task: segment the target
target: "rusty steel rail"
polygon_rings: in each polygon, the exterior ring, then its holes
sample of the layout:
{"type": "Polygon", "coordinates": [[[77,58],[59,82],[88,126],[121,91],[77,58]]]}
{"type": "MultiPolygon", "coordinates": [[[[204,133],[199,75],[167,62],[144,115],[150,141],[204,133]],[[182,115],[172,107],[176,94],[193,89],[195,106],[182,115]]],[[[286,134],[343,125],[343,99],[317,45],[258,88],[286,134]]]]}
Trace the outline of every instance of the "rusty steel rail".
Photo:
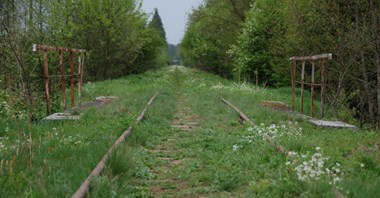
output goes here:
{"type": "MultiPolygon", "coordinates": [[[[233,109],[239,114],[240,118],[247,122],[252,126],[256,126],[256,124],[247,117],[244,113],[231,103],[225,99],[223,98],[221,98],[221,100],[233,109]]],[[[264,137],[267,141],[275,146],[276,146],[276,150],[281,153],[287,156],[289,155],[289,151],[286,150],[284,146],[277,144],[276,143],[273,139],[273,138],[267,135],[264,136],[264,137]]]]}
{"type": "MultiPolygon", "coordinates": [[[[104,156],[92,171],[90,174],[72,196],[72,198],[84,198],[86,195],[88,191],[90,186],[90,182],[92,178],[100,176],[106,165],[107,160],[116,149],[118,145],[125,141],[126,137],[128,137],[132,131],[132,126],[130,126],[117,140],[110,148],[104,156]]],[[[156,93],[149,101],[144,109],[141,113],[137,118],[136,120],[136,124],[137,124],[143,120],[145,116],[145,114],[147,110],[151,105],[156,98],[160,92],[156,92],[156,93]]]]}
{"type": "MultiPolygon", "coordinates": [[[[274,140],[270,136],[266,135],[265,134],[265,139],[270,143],[275,146],[276,146],[276,150],[280,153],[284,154],[286,156],[291,158],[293,157],[288,150],[285,149],[285,147],[279,144],[276,144],[274,140]]],[[[255,125],[246,115],[230,102],[223,98],[221,98],[224,103],[225,103],[233,109],[239,114],[241,119],[243,119],[248,122],[251,126],[255,126],[255,125]]],[[[332,190],[333,190],[333,194],[338,198],[344,198],[346,197],[342,194],[334,187],[332,190]]]]}

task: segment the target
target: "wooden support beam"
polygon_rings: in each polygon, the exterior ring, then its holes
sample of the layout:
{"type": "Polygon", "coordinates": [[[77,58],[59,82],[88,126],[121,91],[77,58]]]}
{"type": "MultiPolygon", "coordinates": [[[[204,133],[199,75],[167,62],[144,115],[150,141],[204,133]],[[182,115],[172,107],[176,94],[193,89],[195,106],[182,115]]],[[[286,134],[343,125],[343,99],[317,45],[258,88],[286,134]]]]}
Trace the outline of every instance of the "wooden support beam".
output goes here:
{"type": "Polygon", "coordinates": [[[311,117],[314,117],[314,91],[315,75],[315,62],[312,62],[312,72],[311,87],[311,117]]]}
{"type": "Polygon", "coordinates": [[[294,61],[290,61],[292,62],[291,72],[292,80],[292,110],[294,113],[295,109],[295,103],[296,87],[296,61],[292,60],[294,61]]]}
{"type": "Polygon", "coordinates": [[[63,58],[62,51],[59,51],[59,57],[60,73],[61,74],[60,77],[61,81],[62,97],[64,106],[64,110],[67,110],[66,94],[65,83],[65,74],[64,69],[63,58]]]}
{"type": "Polygon", "coordinates": [[[69,58],[71,74],[71,107],[74,107],[75,105],[75,100],[74,91],[75,93],[74,86],[74,61],[73,52],[70,52],[69,58]]]}
{"type": "Polygon", "coordinates": [[[304,60],[302,63],[301,78],[301,105],[300,103],[301,107],[301,113],[304,113],[304,94],[305,78],[304,80],[305,74],[305,66],[306,62],[304,60]]]}
{"type": "Polygon", "coordinates": [[[33,50],[34,52],[39,51],[57,51],[70,52],[74,52],[79,53],[86,52],[86,50],[82,49],[67,48],[57,47],[46,46],[44,45],[33,44],[33,50]]]}
{"type": "Polygon", "coordinates": [[[324,95],[325,97],[325,70],[324,72],[325,68],[325,61],[322,61],[321,70],[321,85],[322,83],[321,90],[321,115],[320,115],[322,120],[323,116],[324,117],[325,100],[324,95]]]}
{"type": "Polygon", "coordinates": [[[78,96],[79,106],[81,103],[81,98],[82,82],[82,53],[79,53],[78,56],[78,96]]]}
{"type": "Polygon", "coordinates": [[[325,59],[330,60],[332,59],[332,53],[327,53],[329,54],[322,54],[311,56],[295,57],[290,57],[289,60],[291,61],[295,60],[293,61],[313,61],[321,59],[325,59]]]}
{"type": "Polygon", "coordinates": [[[44,51],[44,63],[45,67],[44,71],[45,73],[45,80],[44,78],[45,84],[45,95],[47,111],[47,115],[51,114],[50,113],[50,102],[49,85],[49,75],[48,58],[48,51],[44,51]]]}

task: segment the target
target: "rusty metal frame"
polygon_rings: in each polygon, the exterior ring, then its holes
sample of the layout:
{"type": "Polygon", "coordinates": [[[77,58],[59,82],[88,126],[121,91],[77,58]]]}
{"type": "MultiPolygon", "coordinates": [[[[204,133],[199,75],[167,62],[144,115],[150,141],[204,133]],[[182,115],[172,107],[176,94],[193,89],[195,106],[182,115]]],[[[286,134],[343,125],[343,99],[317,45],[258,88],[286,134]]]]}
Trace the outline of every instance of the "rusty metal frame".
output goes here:
{"type": "Polygon", "coordinates": [[[312,56],[294,57],[288,58],[291,63],[292,90],[292,110],[294,113],[295,109],[296,88],[296,84],[301,84],[301,97],[300,112],[303,113],[304,111],[304,93],[305,85],[310,85],[311,103],[311,117],[314,117],[314,97],[315,87],[317,86],[321,87],[321,118],[325,117],[324,116],[324,99],[326,87],[325,80],[326,79],[325,74],[326,74],[325,70],[326,62],[332,59],[332,53],[322,54],[312,56]],[[311,82],[305,82],[305,68],[307,62],[311,62],[311,82]],[[315,83],[315,74],[316,66],[320,66],[321,76],[321,83],[315,83]],[[302,62],[301,73],[301,81],[296,81],[297,77],[297,62],[302,62]]]}
{"type": "Polygon", "coordinates": [[[45,95],[47,111],[48,116],[50,113],[50,107],[49,78],[60,77],[61,83],[62,94],[64,109],[67,110],[66,94],[65,81],[65,76],[70,76],[71,98],[71,107],[75,107],[75,98],[74,94],[75,90],[74,88],[75,80],[75,76],[77,76],[79,105],[81,102],[81,95],[83,75],[84,62],[84,58],[86,50],[82,49],[64,48],[54,47],[35,44],[33,46],[33,52],[42,51],[44,52],[44,73],[45,75],[44,79],[45,87],[45,95]],[[49,61],[48,52],[50,51],[58,51],[59,64],[60,70],[60,75],[49,75],[49,61]],[[69,52],[70,75],[65,75],[64,69],[63,58],[63,52],[69,52]],[[76,74],[75,72],[74,57],[74,53],[76,53],[78,57],[78,69],[76,74]]]}

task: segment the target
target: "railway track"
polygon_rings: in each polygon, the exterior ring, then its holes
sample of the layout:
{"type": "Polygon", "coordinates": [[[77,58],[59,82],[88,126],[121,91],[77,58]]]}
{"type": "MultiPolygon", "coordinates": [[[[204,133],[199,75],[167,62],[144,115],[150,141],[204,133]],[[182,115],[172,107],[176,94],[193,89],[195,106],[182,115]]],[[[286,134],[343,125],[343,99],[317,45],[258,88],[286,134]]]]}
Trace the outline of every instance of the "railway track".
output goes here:
{"type": "MultiPolygon", "coordinates": [[[[90,180],[94,178],[100,176],[104,169],[106,165],[107,160],[120,144],[125,141],[125,140],[131,133],[134,127],[130,126],[129,127],[116,141],[110,148],[104,156],[95,167],[77,190],[72,196],[72,198],[84,198],[89,190],[90,186],[90,180]]],[[[151,105],[159,94],[157,91],[149,101],[144,109],[139,115],[136,119],[136,124],[140,123],[144,118],[146,112],[151,105]]]]}
{"type": "MultiPolygon", "coordinates": [[[[179,191],[183,191],[191,187],[187,184],[186,180],[178,180],[175,175],[171,171],[171,169],[182,169],[181,165],[188,158],[178,159],[174,158],[173,152],[185,152],[187,151],[176,150],[175,145],[178,140],[178,136],[174,135],[173,137],[169,137],[160,144],[159,144],[152,150],[148,150],[148,153],[150,153],[151,157],[156,158],[166,165],[160,168],[153,168],[152,171],[156,175],[156,179],[148,181],[149,186],[148,188],[155,198],[165,195],[178,193],[179,191]],[[169,189],[162,188],[162,185],[167,186],[173,186],[169,189]]],[[[72,198],[79,198],[86,197],[86,195],[89,191],[90,187],[90,183],[92,179],[100,176],[106,165],[107,160],[115,150],[131,133],[133,129],[131,125],[117,140],[110,148],[107,152],[73,195],[72,198]]],[[[177,107],[178,111],[174,119],[171,124],[171,127],[178,132],[182,130],[182,133],[190,135],[189,132],[199,126],[198,121],[185,104],[181,103],[182,99],[177,99],[177,107]]],[[[241,123],[246,122],[251,126],[255,126],[255,123],[251,120],[239,109],[235,105],[223,98],[220,98],[223,102],[234,110],[239,116],[241,123]]],[[[290,158],[289,151],[285,149],[285,147],[277,143],[269,136],[264,136],[265,140],[275,147],[278,152],[290,158]]],[[[140,123],[144,118],[146,112],[159,94],[158,91],[149,101],[144,109],[136,119],[135,124],[140,123]]],[[[336,190],[332,190],[336,197],[345,197],[336,190]]]]}
{"type": "MultiPolygon", "coordinates": [[[[81,198],[85,197],[88,192],[90,187],[90,183],[92,179],[100,176],[106,165],[107,160],[117,147],[120,144],[130,135],[133,129],[131,125],[117,140],[110,148],[104,156],[95,167],[77,190],[72,196],[72,198],[81,198]]],[[[179,110],[177,113],[176,118],[172,123],[171,127],[175,129],[179,129],[185,132],[191,131],[198,126],[198,122],[194,115],[189,115],[189,109],[183,104],[180,102],[184,99],[178,99],[180,104],[177,104],[179,110]]],[[[222,97],[221,99],[223,102],[237,112],[241,120],[246,122],[253,126],[255,125],[245,114],[234,105],[222,97]]],[[[158,91],[149,101],[144,109],[136,119],[136,124],[140,123],[144,118],[146,112],[155,100],[159,93],[158,91]]],[[[284,147],[275,143],[271,137],[267,136],[266,140],[272,144],[276,145],[277,151],[278,151],[286,155],[288,153],[284,147]]],[[[155,196],[159,196],[162,191],[159,186],[155,186],[151,188],[155,196]]],[[[167,161],[172,166],[166,166],[169,168],[180,163],[178,160],[173,162],[170,158],[160,158],[167,161]]],[[[161,181],[170,182],[175,182],[175,180],[167,178],[161,181]]],[[[150,151],[156,153],[167,152],[159,149],[156,151],[150,151]]],[[[185,186],[182,182],[180,186],[185,186]]],[[[172,141],[172,138],[167,140],[172,141]]]]}

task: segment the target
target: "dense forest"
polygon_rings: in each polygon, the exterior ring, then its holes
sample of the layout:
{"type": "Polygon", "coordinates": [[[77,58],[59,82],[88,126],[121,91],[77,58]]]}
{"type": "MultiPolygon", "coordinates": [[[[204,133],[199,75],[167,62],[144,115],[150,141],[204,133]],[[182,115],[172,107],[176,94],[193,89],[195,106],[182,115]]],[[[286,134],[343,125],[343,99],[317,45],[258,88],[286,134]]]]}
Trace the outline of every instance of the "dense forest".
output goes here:
{"type": "MultiPolygon", "coordinates": [[[[124,76],[129,74],[138,73],[167,64],[168,60],[167,45],[164,31],[160,17],[156,9],[153,17],[141,10],[141,1],[135,0],[83,0],[79,1],[67,0],[7,0],[0,3],[0,117],[26,118],[28,114],[33,119],[37,119],[44,115],[43,104],[44,78],[43,53],[32,52],[32,44],[41,44],[50,46],[76,48],[87,50],[85,60],[84,73],[85,82],[108,79],[124,76]]],[[[58,53],[51,52],[49,55],[50,75],[59,74],[58,53]]],[[[54,97],[59,97],[59,83],[54,83],[56,79],[50,79],[53,81],[50,90],[54,97]]],[[[64,64],[68,66],[68,56],[64,54],[64,64]]],[[[53,104],[53,108],[59,109],[61,104],[53,104]]],[[[70,68],[66,67],[68,73],[70,68]]]]}
{"type": "Polygon", "coordinates": [[[330,1],[314,0],[286,0],[282,1],[272,0],[205,0],[203,4],[190,14],[186,33],[181,45],[181,57],[186,65],[196,67],[206,71],[212,72],[227,78],[232,78],[242,82],[255,82],[260,85],[276,87],[281,86],[291,86],[289,57],[296,56],[306,56],[327,53],[333,53],[333,59],[328,65],[327,99],[330,111],[335,117],[345,120],[353,115],[360,120],[361,124],[380,125],[380,2],[373,0],[362,0],[348,1],[334,0],[330,1]]]}

